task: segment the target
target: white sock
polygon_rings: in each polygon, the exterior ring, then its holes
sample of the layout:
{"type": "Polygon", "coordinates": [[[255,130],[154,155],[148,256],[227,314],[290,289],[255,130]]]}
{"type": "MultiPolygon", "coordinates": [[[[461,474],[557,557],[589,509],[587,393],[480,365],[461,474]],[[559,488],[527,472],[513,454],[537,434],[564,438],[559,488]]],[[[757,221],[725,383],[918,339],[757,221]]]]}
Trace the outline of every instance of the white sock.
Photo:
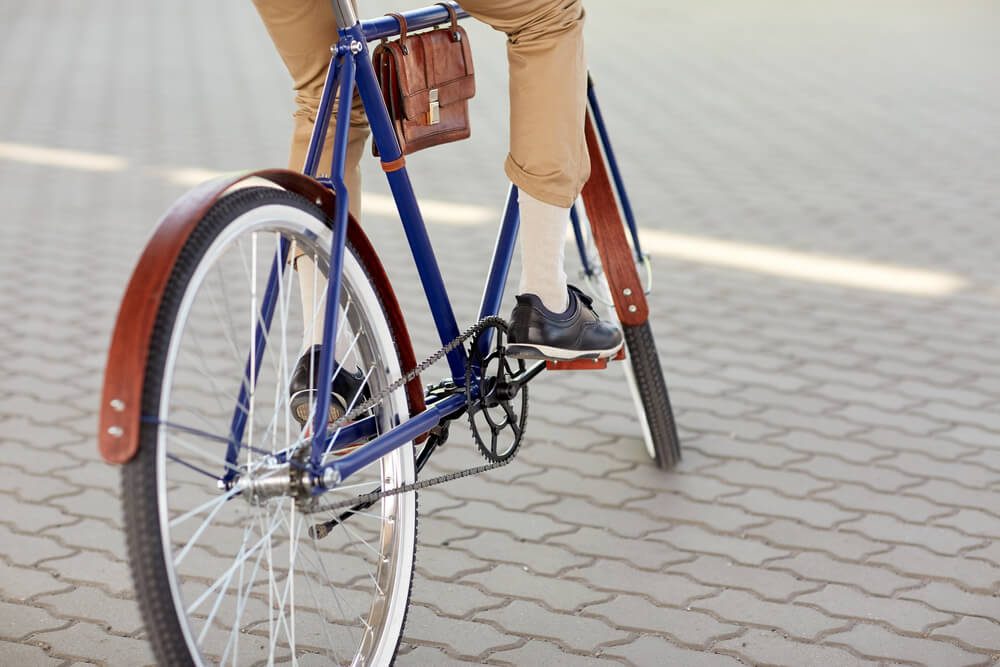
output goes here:
{"type": "Polygon", "coordinates": [[[564,268],[564,253],[567,230],[570,221],[568,208],[562,208],[537,200],[521,190],[518,194],[519,199],[521,252],[522,268],[518,293],[532,293],[538,296],[546,308],[555,313],[563,313],[568,306],[567,279],[564,268]]]}
{"type": "MultiPolygon", "coordinates": [[[[296,260],[295,267],[298,274],[299,288],[302,306],[304,339],[302,348],[307,349],[313,346],[322,344],[324,325],[324,307],[327,285],[326,277],[318,271],[311,257],[303,255],[296,260]]],[[[335,348],[335,354],[338,361],[343,359],[351,338],[345,318],[345,312],[341,308],[338,319],[338,338],[335,348]]]]}

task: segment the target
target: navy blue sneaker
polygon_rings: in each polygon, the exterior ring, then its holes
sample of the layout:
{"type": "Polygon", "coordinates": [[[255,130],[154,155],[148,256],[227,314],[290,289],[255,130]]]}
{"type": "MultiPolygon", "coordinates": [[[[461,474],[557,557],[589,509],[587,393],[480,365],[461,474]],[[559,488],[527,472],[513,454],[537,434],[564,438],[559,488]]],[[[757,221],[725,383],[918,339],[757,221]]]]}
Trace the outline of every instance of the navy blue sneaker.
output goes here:
{"type": "Polygon", "coordinates": [[[554,313],[546,308],[537,295],[528,293],[516,296],[517,303],[511,317],[507,353],[511,357],[525,359],[540,359],[560,361],[608,358],[615,356],[622,347],[623,337],[621,330],[615,325],[600,319],[594,310],[592,299],[573,285],[568,287],[569,305],[563,313],[554,313]]]}
{"type": "MultiPolygon", "coordinates": [[[[320,345],[313,345],[298,361],[289,385],[291,413],[301,427],[305,425],[315,398],[315,389],[318,385],[320,345]]],[[[353,373],[342,368],[334,361],[334,375],[331,387],[331,398],[328,415],[328,422],[332,423],[345,414],[349,405],[358,406],[371,396],[363,375],[359,370],[353,373]]]]}

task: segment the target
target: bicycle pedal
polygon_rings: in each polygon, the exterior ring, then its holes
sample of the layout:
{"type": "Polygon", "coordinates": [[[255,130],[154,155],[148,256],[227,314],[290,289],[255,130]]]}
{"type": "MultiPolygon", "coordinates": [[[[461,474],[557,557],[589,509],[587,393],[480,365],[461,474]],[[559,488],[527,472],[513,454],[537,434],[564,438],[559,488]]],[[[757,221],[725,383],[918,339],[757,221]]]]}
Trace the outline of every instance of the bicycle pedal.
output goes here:
{"type": "Polygon", "coordinates": [[[609,358],[568,360],[564,361],[546,360],[546,370],[601,370],[606,368],[608,361],[617,361],[625,359],[625,349],[623,345],[614,357],[609,358]]]}

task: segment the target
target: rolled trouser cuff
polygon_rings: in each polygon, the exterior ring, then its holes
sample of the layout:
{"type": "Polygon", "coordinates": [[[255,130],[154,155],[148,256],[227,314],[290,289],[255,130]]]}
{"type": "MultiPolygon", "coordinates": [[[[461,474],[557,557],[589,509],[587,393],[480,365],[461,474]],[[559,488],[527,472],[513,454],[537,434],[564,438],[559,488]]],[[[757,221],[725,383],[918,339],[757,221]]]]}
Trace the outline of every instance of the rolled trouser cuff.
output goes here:
{"type": "Polygon", "coordinates": [[[571,207],[580,193],[589,176],[590,170],[589,156],[585,152],[580,162],[571,170],[547,174],[534,174],[519,166],[510,154],[507,157],[504,165],[505,173],[513,184],[536,199],[552,205],[567,208],[571,207]]]}

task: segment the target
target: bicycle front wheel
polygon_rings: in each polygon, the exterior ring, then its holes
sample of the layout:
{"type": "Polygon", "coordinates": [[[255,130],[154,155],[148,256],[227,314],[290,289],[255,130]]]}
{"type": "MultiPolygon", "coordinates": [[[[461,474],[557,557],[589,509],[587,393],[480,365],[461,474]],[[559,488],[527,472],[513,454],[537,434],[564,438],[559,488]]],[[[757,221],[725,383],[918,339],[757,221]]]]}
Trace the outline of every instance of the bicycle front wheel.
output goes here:
{"type": "MultiPolygon", "coordinates": [[[[621,325],[624,334],[627,362],[624,368],[627,382],[642,432],[644,443],[648,454],[661,469],[672,469],[681,460],[681,449],[672,407],[650,323],[648,319],[643,324],[632,326],[621,325]]],[[[611,314],[615,315],[614,301],[594,238],[582,216],[576,222],[581,262],[591,270],[588,282],[599,298],[609,307],[611,314]]]]}
{"type": "MultiPolygon", "coordinates": [[[[415,481],[413,443],[392,452],[336,489],[315,499],[303,492],[303,469],[311,440],[293,416],[288,387],[298,359],[314,338],[311,330],[321,318],[332,233],[324,212],[303,198],[272,187],[240,189],[220,199],[196,226],[172,270],[151,340],[143,393],[143,418],[138,456],[122,468],[128,550],[138,601],[159,664],[266,664],[283,663],[387,664],[395,653],[402,633],[410,593],[416,538],[416,496],[412,493],[390,496],[348,516],[325,508],[330,503],[374,490],[392,488],[415,481]],[[307,272],[292,269],[292,258],[302,255],[316,267],[305,285],[307,272]],[[310,527],[339,518],[329,535],[317,539],[310,527]]],[[[401,376],[393,334],[361,256],[348,244],[342,269],[337,359],[342,371],[364,378],[365,388],[345,399],[352,405],[401,376]]],[[[409,416],[403,389],[394,392],[369,416],[375,433],[384,432],[409,416]]],[[[344,452],[327,452],[326,461],[344,452]]]]}

